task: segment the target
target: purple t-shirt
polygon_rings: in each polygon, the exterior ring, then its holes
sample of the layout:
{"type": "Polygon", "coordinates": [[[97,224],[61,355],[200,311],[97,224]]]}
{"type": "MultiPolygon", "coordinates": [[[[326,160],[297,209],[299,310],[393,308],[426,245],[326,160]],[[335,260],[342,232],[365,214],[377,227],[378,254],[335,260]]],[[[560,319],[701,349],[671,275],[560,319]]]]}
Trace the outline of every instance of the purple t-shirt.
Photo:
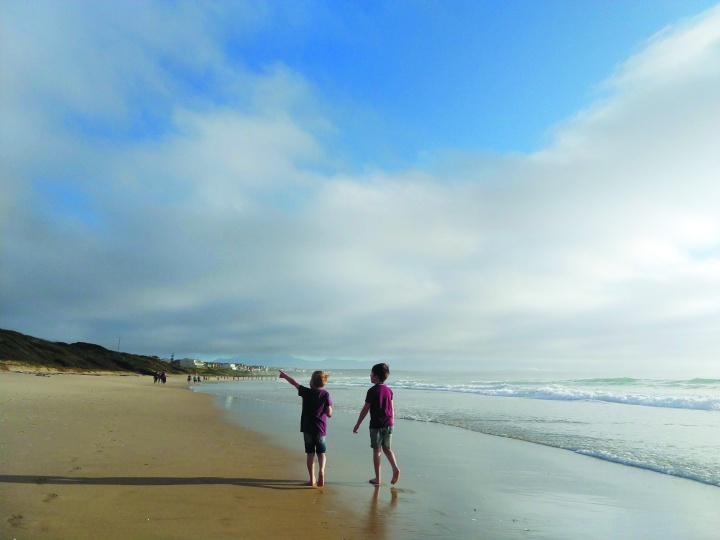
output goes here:
{"type": "Polygon", "coordinates": [[[299,385],[297,394],[303,398],[301,420],[301,427],[300,431],[311,435],[322,436],[326,436],[327,421],[326,408],[332,406],[332,402],[329,393],[323,389],[314,389],[299,385]]]}
{"type": "Polygon", "coordinates": [[[369,427],[372,429],[378,429],[393,426],[393,409],[392,405],[393,393],[391,389],[384,384],[376,384],[367,391],[366,402],[370,404],[370,423],[369,427]]]}

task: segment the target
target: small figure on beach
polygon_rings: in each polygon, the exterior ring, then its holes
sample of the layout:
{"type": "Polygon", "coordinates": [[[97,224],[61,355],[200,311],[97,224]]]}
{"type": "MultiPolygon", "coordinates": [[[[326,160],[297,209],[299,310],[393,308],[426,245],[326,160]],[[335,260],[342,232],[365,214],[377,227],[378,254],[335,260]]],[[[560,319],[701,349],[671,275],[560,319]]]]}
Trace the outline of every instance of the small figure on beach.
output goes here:
{"type": "Polygon", "coordinates": [[[192,378],[193,377],[189,374],[188,373],[187,380],[188,385],[191,382],[192,378]]]}
{"type": "Polygon", "coordinates": [[[165,384],[167,380],[167,376],[165,372],[161,372],[160,377],[162,383],[165,384]]]}
{"type": "Polygon", "coordinates": [[[157,383],[159,379],[159,372],[155,372],[154,375],[154,383],[157,383]]]}
{"type": "Polygon", "coordinates": [[[395,485],[399,481],[400,473],[394,453],[391,448],[394,418],[393,392],[385,383],[390,374],[389,366],[383,362],[373,366],[371,370],[370,379],[373,385],[367,392],[365,402],[353,431],[355,435],[367,414],[370,411],[370,440],[373,451],[373,461],[375,477],[369,480],[372,485],[379,486],[381,482],[381,458],[383,452],[390,463],[393,473],[391,484],[395,485]]]}
{"type": "Polygon", "coordinates": [[[305,387],[280,369],[279,377],[286,380],[298,389],[298,395],[302,397],[301,432],[303,432],[309,479],[308,486],[321,487],[325,485],[326,453],[327,449],[325,440],[327,428],[327,418],[332,417],[332,401],[328,392],[322,388],[327,384],[328,374],[323,371],[314,371],[310,379],[310,388],[305,387]],[[319,468],[319,474],[316,481],[315,470],[315,458],[316,454],[319,468]]]}

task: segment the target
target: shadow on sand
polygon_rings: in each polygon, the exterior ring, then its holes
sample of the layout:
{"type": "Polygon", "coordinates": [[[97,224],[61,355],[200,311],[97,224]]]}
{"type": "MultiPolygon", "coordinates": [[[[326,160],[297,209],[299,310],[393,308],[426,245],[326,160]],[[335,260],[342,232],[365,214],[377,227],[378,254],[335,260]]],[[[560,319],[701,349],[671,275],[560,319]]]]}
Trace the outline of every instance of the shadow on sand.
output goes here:
{"type": "Polygon", "coordinates": [[[232,485],[281,490],[312,489],[302,481],[294,480],[251,478],[194,477],[79,477],[36,475],[0,475],[0,483],[67,485],[99,485],[160,486],[197,485],[232,485]]]}

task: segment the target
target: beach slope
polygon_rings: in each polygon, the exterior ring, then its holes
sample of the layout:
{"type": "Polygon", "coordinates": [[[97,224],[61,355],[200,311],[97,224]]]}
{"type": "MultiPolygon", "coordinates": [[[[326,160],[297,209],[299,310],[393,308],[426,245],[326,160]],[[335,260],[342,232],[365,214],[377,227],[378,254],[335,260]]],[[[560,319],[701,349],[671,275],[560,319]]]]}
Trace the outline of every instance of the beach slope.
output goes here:
{"type": "Polygon", "coordinates": [[[165,386],[146,376],[56,374],[39,376],[29,373],[0,372],[0,402],[2,429],[0,465],[0,538],[96,539],[271,538],[353,538],[354,514],[341,508],[326,490],[305,487],[304,455],[290,453],[269,444],[265,438],[223,421],[210,396],[187,391],[185,377],[171,377],[165,386]]]}

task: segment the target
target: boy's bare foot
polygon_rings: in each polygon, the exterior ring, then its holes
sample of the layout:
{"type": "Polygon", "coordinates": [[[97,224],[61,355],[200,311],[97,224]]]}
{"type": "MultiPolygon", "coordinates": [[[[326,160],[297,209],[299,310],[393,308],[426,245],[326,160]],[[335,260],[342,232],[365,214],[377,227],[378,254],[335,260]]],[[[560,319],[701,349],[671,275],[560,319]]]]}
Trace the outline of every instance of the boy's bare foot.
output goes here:
{"type": "Polygon", "coordinates": [[[369,483],[373,485],[378,486],[380,485],[380,483],[379,479],[375,478],[369,480],[369,483]]]}
{"type": "Polygon", "coordinates": [[[320,474],[318,478],[317,485],[317,487],[323,487],[325,482],[324,481],[324,474],[320,474]]]}
{"type": "Polygon", "coordinates": [[[391,482],[391,484],[395,484],[399,481],[400,475],[400,470],[398,469],[394,471],[393,476],[391,482]]]}
{"type": "Polygon", "coordinates": [[[308,482],[305,485],[309,487],[316,487],[316,482],[313,480],[308,482]]]}

